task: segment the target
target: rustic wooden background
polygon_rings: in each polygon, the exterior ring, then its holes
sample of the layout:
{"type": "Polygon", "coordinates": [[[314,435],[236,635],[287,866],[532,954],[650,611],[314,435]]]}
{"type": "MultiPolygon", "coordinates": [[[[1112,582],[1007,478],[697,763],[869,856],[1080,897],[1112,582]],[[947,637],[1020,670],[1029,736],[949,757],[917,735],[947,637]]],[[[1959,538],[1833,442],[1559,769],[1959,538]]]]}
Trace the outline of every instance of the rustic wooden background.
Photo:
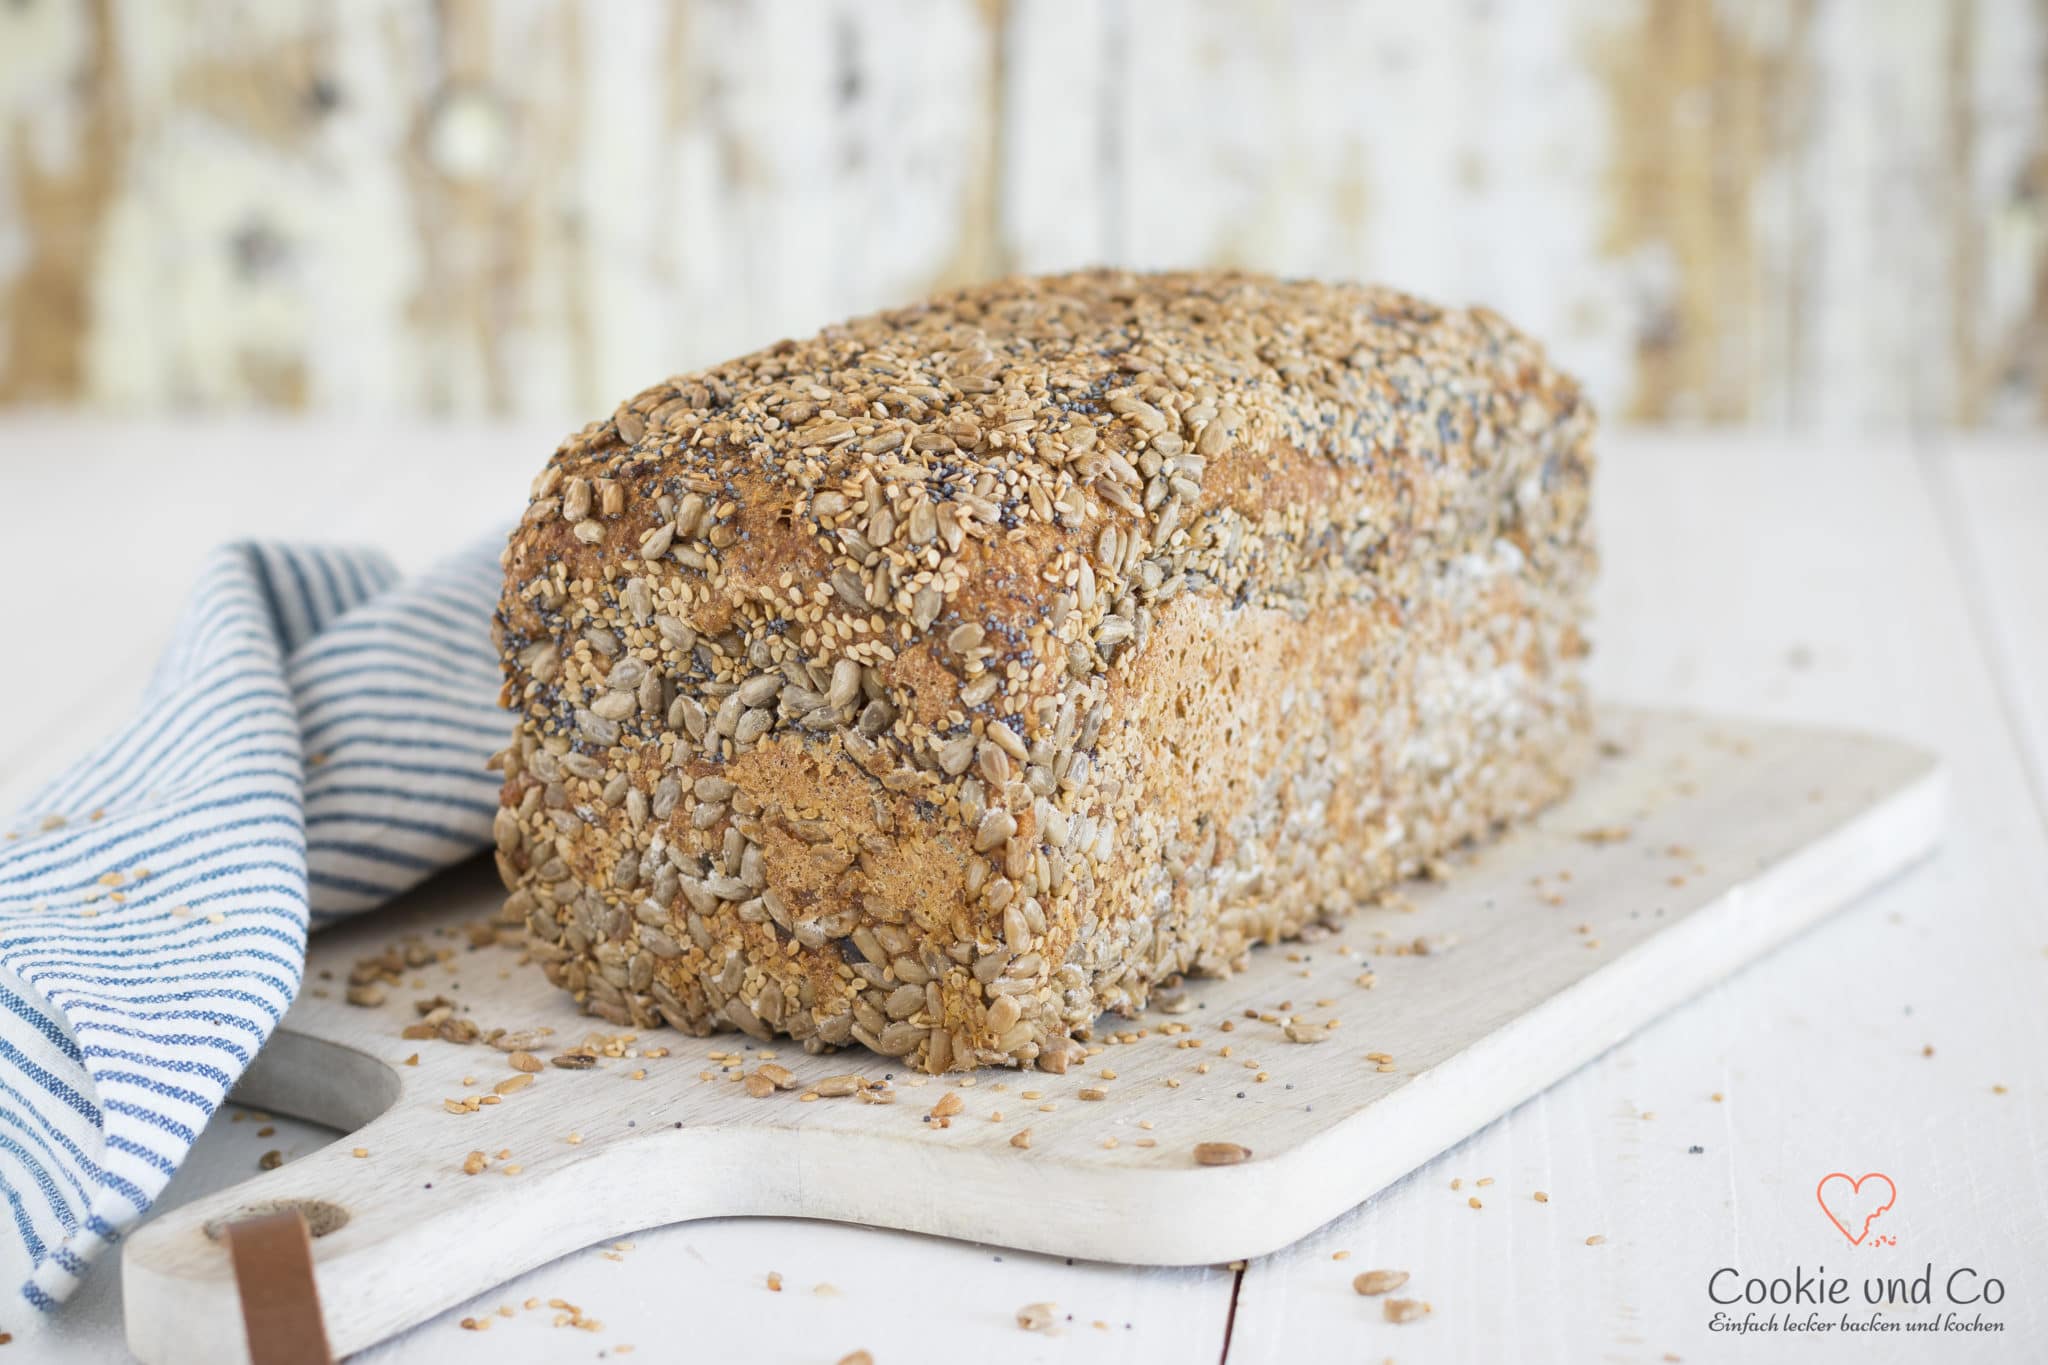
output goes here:
{"type": "Polygon", "coordinates": [[[244,408],[546,415],[599,412],[650,379],[957,281],[1107,261],[1142,266],[1216,263],[1383,280],[1451,301],[1485,300],[1547,339],[1618,417],[1802,427],[2038,423],[2048,412],[2048,0],[1390,0],[1380,3],[1159,0],[608,0],[8,0],[0,5],[0,404],[79,404],[150,411],[244,408]]]}

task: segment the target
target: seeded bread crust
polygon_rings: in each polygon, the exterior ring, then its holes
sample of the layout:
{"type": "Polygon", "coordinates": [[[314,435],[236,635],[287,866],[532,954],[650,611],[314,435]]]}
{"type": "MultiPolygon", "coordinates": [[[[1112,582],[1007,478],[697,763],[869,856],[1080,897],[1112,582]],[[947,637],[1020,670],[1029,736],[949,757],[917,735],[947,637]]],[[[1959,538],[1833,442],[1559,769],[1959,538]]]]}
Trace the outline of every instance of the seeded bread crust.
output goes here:
{"type": "Polygon", "coordinates": [[[536,958],[590,1011],[622,1026],[790,1035],[814,1050],[856,1041],[934,1072],[994,1063],[1065,1068],[1078,1033],[1180,974],[1229,972],[1248,950],[1358,905],[1445,851],[1561,796],[1589,742],[1581,631],[1592,574],[1590,408],[1534,344],[1486,310],[1444,310],[1390,290],[1218,273],[1101,273],[1002,281],[843,325],[650,388],[558,448],[509,543],[498,633],[517,730],[505,756],[497,861],[536,958]]]}

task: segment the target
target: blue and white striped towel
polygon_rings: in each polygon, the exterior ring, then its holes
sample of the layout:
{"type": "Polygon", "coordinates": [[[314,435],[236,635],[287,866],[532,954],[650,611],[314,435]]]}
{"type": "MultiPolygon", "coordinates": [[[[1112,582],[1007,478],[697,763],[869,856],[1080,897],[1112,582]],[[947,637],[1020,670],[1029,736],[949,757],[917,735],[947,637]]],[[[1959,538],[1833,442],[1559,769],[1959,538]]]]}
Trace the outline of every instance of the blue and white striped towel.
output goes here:
{"type": "MultiPolygon", "coordinates": [[[[34,1308],[47,1311],[71,1293],[86,1265],[148,1209],[296,994],[304,968],[307,929],[379,903],[488,843],[497,782],[484,763],[509,735],[489,627],[500,581],[496,540],[403,584],[378,554],[258,543],[223,548],[209,562],[132,721],[43,789],[0,840],[0,1248],[0,1270],[34,1308]]],[[[0,1304],[0,1326],[22,1317],[0,1304]]]]}

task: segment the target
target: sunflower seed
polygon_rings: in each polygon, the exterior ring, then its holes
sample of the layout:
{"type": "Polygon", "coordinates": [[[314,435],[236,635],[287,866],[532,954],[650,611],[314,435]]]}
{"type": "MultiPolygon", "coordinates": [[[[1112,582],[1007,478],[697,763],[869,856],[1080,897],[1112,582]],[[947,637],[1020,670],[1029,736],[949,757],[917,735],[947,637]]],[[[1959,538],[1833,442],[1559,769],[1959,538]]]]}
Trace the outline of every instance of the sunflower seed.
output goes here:
{"type": "Polygon", "coordinates": [[[572,523],[578,523],[587,519],[592,507],[592,489],[588,479],[577,477],[569,480],[562,502],[562,514],[564,519],[572,523]]]}

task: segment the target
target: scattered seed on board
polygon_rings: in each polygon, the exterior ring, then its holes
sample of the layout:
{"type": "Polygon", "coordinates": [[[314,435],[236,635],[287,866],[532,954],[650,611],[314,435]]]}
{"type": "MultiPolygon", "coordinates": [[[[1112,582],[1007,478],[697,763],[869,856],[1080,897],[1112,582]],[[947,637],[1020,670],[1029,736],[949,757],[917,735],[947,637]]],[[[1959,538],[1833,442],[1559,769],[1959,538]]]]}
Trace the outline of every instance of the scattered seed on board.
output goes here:
{"type": "Polygon", "coordinates": [[[1056,1322],[1056,1306],[1048,1302],[1033,1302],[1020,1307],[1016,1313],[1016,1320],[1019,1327],[1026,1331],[1039,1332],[1049,1331],[1056,1322]]]}
{"type": "Polygon", "coordinates": [[[1376,1296],[1399,1288],[1408,1282],[1410,1275],[1406,1270],[1376,1269],[1359,1274],[1353,1279],[1352,1286],[1355,1292],[1362,1296],[1376,1296]]]}
{"type": "Polygon", "coordinates": [[[1252,1154],[1251,1149],[1239,1144],[1224,1142],[1204,1142],[1196,1145],[1194,1155],[1198,1164],[1209,1166],[1218,1166],[1239,1164],[1249,1159],[1252,1154]]]}
{"type": "Polygon", "coordinates": [[[1429,1305],[1422,1301],[1411,1299],[1388,1299],[1383,1301],[1383,1317],[1387,1322],[1397,1324],[1411,1322],[1423,1316],[1430,1311],[1429,1305]]]}
{"type": "Polygon", "coordinates": [[[533,1048],[542,1045],[547,1036],[553,1033],[552,1029],[543,1028],[539,1029],[495,1033],[489,1040],[491,1046],[500,1051],[510,1053],[530,1052],[533,1048]]]}

